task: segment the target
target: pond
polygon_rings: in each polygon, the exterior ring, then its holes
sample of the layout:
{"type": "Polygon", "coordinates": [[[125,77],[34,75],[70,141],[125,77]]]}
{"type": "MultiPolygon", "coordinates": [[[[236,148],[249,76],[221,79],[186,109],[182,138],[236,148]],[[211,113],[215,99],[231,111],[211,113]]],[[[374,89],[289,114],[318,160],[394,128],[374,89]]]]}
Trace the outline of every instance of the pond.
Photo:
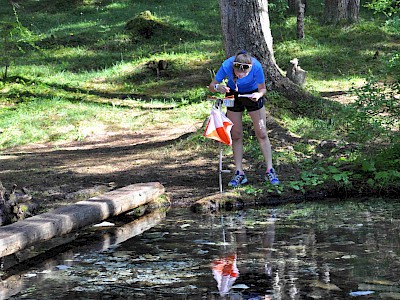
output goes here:
{"type": "Polygon", "coordinates": [[[194,299],[400,299],[400,204],[395,201],[371,200],[359,201],[304,203],[271,208],[257,208],[214,214],[195,214],[186,209],[173,209],[162,212],[154,212],[140,219],[124,224],[105,222],[87,232],[70,244],[62,246],[64,251],[58,250],[51,258],[41,259],[36,258],[4,272],[0,288],[0,299],[194,299]]]}

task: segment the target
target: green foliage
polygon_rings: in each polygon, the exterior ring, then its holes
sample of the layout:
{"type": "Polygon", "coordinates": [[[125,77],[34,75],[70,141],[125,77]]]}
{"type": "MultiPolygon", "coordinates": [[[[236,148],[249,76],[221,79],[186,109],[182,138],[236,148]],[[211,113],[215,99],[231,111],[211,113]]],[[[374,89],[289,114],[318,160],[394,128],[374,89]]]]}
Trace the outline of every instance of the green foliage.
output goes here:
{"type": "Polygon", "coordinates": [[[251,195],[255,197],[262,195],[263,191],[261,188],[253,186],[253,185],[248,184],[243,187],[245,193],[249,195],[251,195]]]}
{"type": "Polygon", "coordinates": [[[4,21],[0,22],[0,37],[1,41],[0,46],[0,62],[4,68],[3,79],[6,79],[7,77],[8,68],[13,61],[13,60],[17,59],[17,55],[24,52],[24,45],[29,45],[34,48],[35,48],[33,41],[33,36],[32,32],[22,25],[18,18],[15,8],[14,9],[15,22],[6,22],[4,21]]]}
{"type": "Polygon", "coordinates": [[[332,174],[332,179],[340,186],[342,186],[347,187],[351,185],[351,175],[353,175],[353,172],[347,171],[338,171],[332,174]]]}
{"type": "Polygon", "coordinates": [[[268,1],[268,9],[269,11],[273,16],[270,17],[274,19],[274,20],[279,22],[284,20],[286,18],[288,9],[288,1],[284,0],[272,0],[268,1]]]}
{"type": "Polygon", "coordinates": [[[290,181],[287,183],[288,187],[292,188],[293,190],[298,191],[304,194],[307,190],[311,189],[315,189],[314,188],[326,182],[327,176],[326,174],[318,174],[313,172],[307,171],[302,171],[300,175],[300,180],[296,180],[290,181]]]}
{"type": "MultiPolygon", "coordinates": [[[[388,57],[388,59],[383,61],[384,64],[387,70],[388,75],[393,75],[399,82],[400,78],[400,53],[399,51],[395,51],[392,55],[388,57]]],[[[400,17],[399,20],[399,28],[398,32],[400,32],[400,17]]]]}
{"type": "Polygon", "coordinates": [[[281,195],[283,193],[284,189],[284,185],[273,185],[267,182],[265,182],[265,184],[267,188],[266,192],[276,195],[281,195]]]}
{"type": "Polygon", "coordinates": [[[361,157],[355,161],[355,165],[360,165],[362,173],[362,179],[370,186],[374,188],[381,187],[387,187],[398,184],[400,177],[400,172],[397,170],[400,170],[400,144],[398,140],[396,142],[387,147],[385,147],[367,157],[361,157]]]}
{"type": "Polygon", "coordinates": [[[400,13],[400,0],[372,0],[366,4],[364,6],[374,11],[374,13],[381,13],[387,16],[388,17],[390,17],[398,13],[400,13]]]}
{"type": "Polygon", "coordinates": [[[384,26],[385,31],[389,33],[390,34],[395,35],[400,33],[400,16],[395,16],[385,21],[384,26]]]}
{"type": "Polygon", "coordinates": [[[385,186],[389,184],[390,183],[398,182],[400,178],[400,172],[396,170],[386,170],[388,171],[384,171],[376,172],[374,178],[375,182],[379,184],[381,186],[385,186]]]}
{"type": "Polygon", "coordinates": [[[377,152],[374,158],[376,162],[375,161],[376,167],[380,170],[388,170],[386,169],[400,170],[400,145],[399,136],[396,141],[395,141],[391,144],[389,146],[383,147],[377,152]]]}
{"type": "Polygon", "coordinates": [[[338,188],[349,188],[352,184],[352,176],[355,174],[351,171],[347,171],[343,170],[335,166],[330,165],[326,167],[320,167],[316,168],[312,171],[303,171],[301,172],[299,180],[292,180],[285,184],[293,190],[298,191],[304,194],[308,191],[316,190],[314,189],[321,186],[325,185],[331,182],[335,184],[338,188]]]}
{"type": "Polygon", "coordinates": [[[163,30],[163,27],[167,26],[160,20],[154,16],[152,14],[150,11],[146,11],[139,13],[139,15],[133,19],[128,22],[124,28],[130,31],[132,35],[139,35],[145,38],[149,38],[158,30],[163,30]]]}
{"type": "Polygon", "coordinates": [[[347,105],[349,114],[347,120],[349,127],[353,130],[348,133],[354,138],[363,141],[374,140],[378,138],[383,138],[392,140],[395,136],[400,127],[400,111],[398,95],[400,94],[400,86],[399,82],[387,83],[378,82],[376,79],[372,78],[365,85],[357,89],[353,89],[353,93],[358,97],[354,102],[347,105]]]}

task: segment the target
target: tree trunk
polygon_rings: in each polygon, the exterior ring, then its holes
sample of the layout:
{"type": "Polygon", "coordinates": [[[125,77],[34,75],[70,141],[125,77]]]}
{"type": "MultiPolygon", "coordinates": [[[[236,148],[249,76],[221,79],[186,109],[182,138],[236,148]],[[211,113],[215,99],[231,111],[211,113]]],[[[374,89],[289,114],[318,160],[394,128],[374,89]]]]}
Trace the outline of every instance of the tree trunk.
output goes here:
{"type": "Polygon", "coordinates": [[[359,19],[360,4],[360,0],[349,0],[348,9],[348,18],[349,22],[354,23],[358,21],[359,19]]]}
{"type": "Polygon", "coordinates": [[[291,101],[293,110],[298,111],[297,100],[312,99],[311,95],[307,93],[283,75],[275,61],[273,49],[273,39],[270,28],[268,9],[268,0],[219,0],[221,17],[221,22],[225,45],[225,51],[227,57],[234,55],[239,49],[244,49],[260,61],[263,67],[266,77],[266,84],[268,88],[275,90],[291,101]]]}
{"type": "Polygon", "coordinates": [[[289,13],[293,13],[296,12],[296,0],[288,0],[288,9],[289,13]]]}
{"type": "Polygon", "coordinates": [[[302,0],[296,0],[297,12],[297,38],[299,39],[303,39],[304,37],[304,22],[305,4],[302,0]]]}
{"type": "Polygon", "coordinates": [[[359,16],[360,4],[360,0],[325,0],[325,10],[324,15],[325,15],[324,19],[325,23],[336,24],[342,22],[349,23],[353,23],[358,21],[359,16]]]}
{"type": "Polygon", "coordinates": [[[243,0],[239,1],[225,0],[220,0],[221,17],[222,29],[224,37],[226,55],[229,57],[241,49],[245,49],[255,55],[263,50],[267,53],[270,59],[274,60],[273,48],[272,47],[273,42],[270,27],[268,11],[268,1],[264,0],[259,1],[255,0],[243,0]],[[263,37],[261,41],[251,37],[249,37],[254,35],[263,37]]]}

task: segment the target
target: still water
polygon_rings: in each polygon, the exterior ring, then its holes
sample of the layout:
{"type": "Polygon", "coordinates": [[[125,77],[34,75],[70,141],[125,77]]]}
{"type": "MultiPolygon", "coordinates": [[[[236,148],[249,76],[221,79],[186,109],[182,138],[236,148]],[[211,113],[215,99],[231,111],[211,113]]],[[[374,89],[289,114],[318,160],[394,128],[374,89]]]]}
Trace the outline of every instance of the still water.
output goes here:
{"type": "Polygon", "coordinates": [[[82,238],[54,255],[20,271],[8,271],[0,283],[0,299],[236,299],[400,299],[400,204],[395,201],[372,200],[361,202],[352,201],[338,202],[304,203],[272,208],[256,208],[210,215],[195,214],[186,209],[172,209],[166,212],[154,212],[141,219],[125,224],[104,223],[94,228],[82,238]]]}

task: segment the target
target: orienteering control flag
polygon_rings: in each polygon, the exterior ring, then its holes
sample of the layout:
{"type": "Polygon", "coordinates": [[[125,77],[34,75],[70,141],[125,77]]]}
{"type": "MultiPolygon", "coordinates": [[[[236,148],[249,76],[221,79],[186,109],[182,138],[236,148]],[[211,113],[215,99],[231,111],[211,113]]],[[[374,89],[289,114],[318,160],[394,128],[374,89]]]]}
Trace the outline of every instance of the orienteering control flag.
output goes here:
{"type": "Polygon", "coordinates": [[[216,140],[227,145],[232,145],[232,140],[230,131],[233,125],[232,121],[228,118],[225,115],[219,108],[213,107],[210,115],[208,121],[204,134],[205,137],[216,140]]]}

